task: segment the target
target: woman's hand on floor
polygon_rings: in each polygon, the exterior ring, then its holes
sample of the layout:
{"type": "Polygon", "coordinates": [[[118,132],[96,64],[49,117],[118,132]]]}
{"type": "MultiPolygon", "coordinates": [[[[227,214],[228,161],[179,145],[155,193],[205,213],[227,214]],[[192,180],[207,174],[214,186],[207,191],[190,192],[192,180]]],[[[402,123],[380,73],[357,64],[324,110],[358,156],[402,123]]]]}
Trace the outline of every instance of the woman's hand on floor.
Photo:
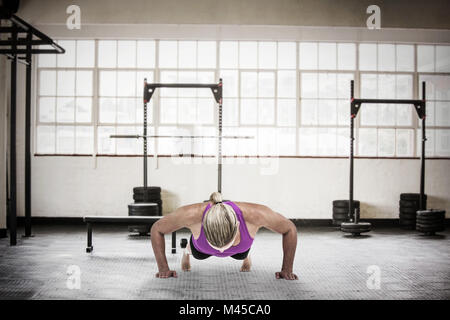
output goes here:
{"type": "Polygon", "coordinates": [[[298,280],[298,276],[295,274],[291,272],[283,271],[279,272],[277,272],[275,273],[276,279],[297,280],[298,280]]]}
{"type": "Polygon", "coordinates": [[[159,278],[168,278],[172,277],[177,278],[177,274],[176,271],[170,270],[166,270],[168,271],[164,271],[156,273],[156,277],[159,278]]]}

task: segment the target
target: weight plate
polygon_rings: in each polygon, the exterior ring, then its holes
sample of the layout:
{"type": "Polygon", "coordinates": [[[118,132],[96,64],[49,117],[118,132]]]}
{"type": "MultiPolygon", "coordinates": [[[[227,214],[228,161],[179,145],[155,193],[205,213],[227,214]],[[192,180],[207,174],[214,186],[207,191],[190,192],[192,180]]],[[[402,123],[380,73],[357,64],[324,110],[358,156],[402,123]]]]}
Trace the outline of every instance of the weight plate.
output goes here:
{"type": "Polygon", "coordinates": [[[349,218],[348,214],[333,214],[333,217],[331,217],[335,220],[349,220],[349,218]]]}
{"type": "Polygon", "coordinates": [[[434,227],[435,228],[440,228],[445,227],[443,223],[417,223],[416,226],[421,227],[430,228],[434,227]]]}
{"type": "Polygon", "coordinates": [[[141,202],[145,201],[150,202],[156,202],[161,201],[161,197],[160,195],[156,196],[152,195],[147,195],[145,198],[145,195],[135,195],[137,194],[133,195],[133,200],[138,201],[136,202],[141,202]]]}
{"type": "Polygon", "coordinates": [[[426,219],[420,218],[422,219],[416,219],[417,223],[430,224],[430,223],[439,224],[444,224],[445,226],[445,219],[426,219]]]}
{"type": "Polygon", "coordinates": [[[399,214],[410,214],[415,216],[417,211],[418,211],[419,208],[400,208],[399,212],[401,213],[399,214]]]}
{"type": "Polygon", "coordinates": [[[414,220],[415,222],[416,218],[416,215],[412,214],[404,214],[400,213],[399,218],[401,220],[414,220]]]}
{"type": "Polygon", "coordinates": [[[430,227],[426,226],[422,226],[416,225],[416,230],[424,232],[433,232],[444,231],[445,229],[445,227],[444,226],[430,227]]]}
{"type": "Polygon", "coordinates": [[[428,210],[421,210],[417,211],[417,216],[432,216],[441,217],[445,217],[445,210],[430,209],[428,210]]]}
{"type": "MultiPolygon", "coordinates": [[[[420,193],[403,193],[401,194],[400,195],[400,200],[412,200],[419,201],[420,199],[420,193]]],[[[424,193],[424,197],[425,201],[427,199],[427,195],[425,194],[424,193]]]]}
{"type": "Polygon", "coordinates": [[[402,208],[418,208],[419,206],[419,201],[413,200],[399,200],[399,207],[402,208]]]}
{"type": "Polygon", "coordinates": [[[367,222],[362,222],[356,223],[350,222],[346,222],[341,224],[341,228],[347,230],[369,230],[369,232],[371,228],[371,224],[367,222]]]}
{"type": "MultiPolygon", "coordinates": [[[[333,203],[333,207],[336,208],[349,208],[349,200],[334,200],[333,203]]],[[[356,208],[360,208],[360,201],[358,200],[353,200],[354,207],[356,208]]]]}
{"type": "Polygon", "coordinates": [[[145,192],[150,193],[159,193],[161,192],[161,188],[156,186],[148,186],[147,188],[141,187],[134,187],[133,189],[133,193],[137,194],[141,194],[145,192]]]}
{"type": "Polygon", "coordinates": [[[333,207],[333,214],[347,214],[347,216],[349,212],[349,208],[333,207]]]}

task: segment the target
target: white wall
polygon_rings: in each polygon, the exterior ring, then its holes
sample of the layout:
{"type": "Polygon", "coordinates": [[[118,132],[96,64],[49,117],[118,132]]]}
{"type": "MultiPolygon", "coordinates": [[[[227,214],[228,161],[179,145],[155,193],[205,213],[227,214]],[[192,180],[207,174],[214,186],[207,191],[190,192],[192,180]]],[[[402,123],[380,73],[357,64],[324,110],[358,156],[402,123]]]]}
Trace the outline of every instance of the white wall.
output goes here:
{"type": "MultiPolygon", "coordinates": [[[[223,185],[223,196],[228,199],[261,203],[265,204],[290,218],[331,218],[332,199],[348,199],[348,173],[349,167],[347,159],[295,159],[291,158],[277,159],[225,159],[235,164],[224,164],[223,185]],[[267,171],[274,174],[264,175],[267,171]]],[[[116,157],[100,157],[96,159],[88,157],[35,157],[33,161],[32,190],[33,215],[38,216],[78,217],[89,214],[110,215],[127,215],[127,204],[132,202],[132,187],[142,185],[142,158],[116,157]]],[[[419,186],[420,160],[355,159],[355,198],[362,201],[362,217],[371,218],[398,218],[398,206],[399,194],[403,192],[418,192],[419,186]]],[[[155,160],[149,157],[149,184],[163,187],[162,193],[164,212],[168,213],[178,206],[205,200],[217,188],[216,165],[209,158],[207,163],[199,163],[200,159],[187,158],[185,164],[180,163],[180,158],[158,158],[158,170],[154,166],[155,160]]],[[[428,160],[427,167],[426,192],[429,196],[428,207],[450,210],[450,160],[428,160]]]]}

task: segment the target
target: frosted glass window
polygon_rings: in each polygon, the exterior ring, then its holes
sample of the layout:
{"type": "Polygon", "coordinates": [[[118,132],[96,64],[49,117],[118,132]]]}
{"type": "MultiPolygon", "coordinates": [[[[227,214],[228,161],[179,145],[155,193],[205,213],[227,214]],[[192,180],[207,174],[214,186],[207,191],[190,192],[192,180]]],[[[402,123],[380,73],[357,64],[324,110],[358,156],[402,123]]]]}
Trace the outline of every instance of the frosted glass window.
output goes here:
{"type": "Polygon", "coordinates": [[[116,121],[116,99],[108,98],[100,98],[99,101],[99,121],[102,123],[115,123],[116,121]]]}
{"type": "Polygon", "coordinates": [[[437,126],[450,126],[450,101],[445,102],[441,102],[437,101],[435,104],[436,125],[437,126]]]}
{"type": "Polygon", "coordinates": [[[275,121],[275,101],[272,99],[259,99],[258,102],[258,124],[265,125],[273,125],[275,121]]]}
{"type": "Polygon", "coordinates": [[[396,92],[395,87],[396,89],[396,76],[392,74],[380,74],[378,75],[377,96],[378,98],[387,99],[395,99],[396,92]]]}
{"type": "Polygon", "coordinates": [[[239,64],[240,68],[256,68],[257,66],[257,42],[249,41],[240,41],[239,44],[239,64]]]}
{"type": "Polygon", "coordinates": [[[216,42],[214,41],[198,41],[197,46],[197,57],[198,61],[197,66],[199,68],[216,68],[216,42]]]}
{"type": "Polygon", "coordinates": [[[351,82],[354,78],[354,77],[353,73],[340,73],[338,74],[337,75],[337,97],[341,99],[345,99],[350,100],[350,90],[351,82]]]}
{"type": "Polygon", "coordinates": [[[205,124],[212,124],[214,121],[214,114],[215,110],[213,100],[210,98],[198,98],[197,101],[197,118],[196,123],[205,124]]]}
{"type": "Polygon", "coordinates": [[[277,133],[277,141],[278,151],[277,155],[296,155],[296,129],[294,128],[278,128],[277,133]]]}
{"type": "Polygon", "coordinates": [[[73,126],[58,126],[56,132],[56,153],[63,154],[73,154],[75,150],[75,140],[74,142],[75,135],[75,131],[73,126]]]}
{"type": "Polygon", "coordinates": [[[450,156],[450,130],[436,130],[436,148],[435,146],[437,156],[450,156]]]}
{"type": "Polygon", "coordinates": [[[395,69],[396,54],[395,45],[391,44],[379,44],[378,47],[378,70],[381,71],[394,71],[395,69]]]}
{"type": "Polygon", "coordinates": [[[326,156],[332,155],[336,155],[336,150],[337,146],[336,139],[336,128],[318,128],[318,145],[317,149],[318,155],[328,155],[326,156]]]}
{"type": "Polygon", "coordinates": [[[436,46],[436,72],[450,72],[450,46],[436,46]]]}
{"type": "Polygon", "coordinates": [[[338,69],[341,70],[354,70],[356,67],[356,48],[355,44],[351,43],[338,43],[338,69]]]}
{"type": "Polygon", "coordinates": [[[299,131],[299,137],[298,135],[299,141],[298,140],[299,145],[299,154],[302,155],[308,156],[312,156],[317,154],[317,128],[300,128],[299,131]]]}
{"type": "Polygon", "coordinates": [[[296,67],[296,43],[294,42],[278,42],[278,66],[277,64],[278,69],[295,69],[296,67]]]}
{"type": "Polygon", "coordinates": [[[307,99],[309,100],[302,100],[301,105],[301,123],[304,125],[316,125],[318,122],[318,111],[317,113],[318,105],[318,100],[311,100],[307,99]]]}
{"type": "Polygon", "coordinates": [[[43,97],[39,98],[39,121],[42,122],[55,122],[56,108],[56,99],[53,97],[43,97]]]}
{"type": "Polygon", "coordinates": [[[138,69],[139,68],[154,68],[155,64],[155,41],[137,41],[137,56],[136,60],[138,69]]]}
{"type": "Polygon", "coordinates": [[[102,127],[98,127],[98,150],[99,154],[114,154],[116,149],[115,147],[116,145],[117,139],[112,139],[111,140],[110,135],[116,134],[115,129],[115,127],[108,127],[100,126],[102,127]]]}
{"type": "Polygon", "coordinates": [[[55,131],[56,130],[54,126],[43,126],[41,125],[37,127],[37,142],[36,140],[37,148],[37,153],[44,154],[50,154],[55,153],[56,134],[55,131]]]}
{"type": "Polygon", "coordinates": [[[75,71],[58,71],[57,76],[57,95],[60,96],[74,96],[75,92],[75,71]]]}
{"type": "Polygon", "coordinates": [[[434,72],[435,70],[434,62],[435,62],[434,58],[435,58],[434,46],[428,45],[421,45],[417,46],[417,64],[418,72],[434,72]]]}
{"type": "Polygon", "coordinates": [[[177,121],[177,98],[161,98],[160,101],[160,119],[161,123],[176,123],[177,121]]]}
{"type": "Polygon", "coordinates": [[[57,54],[57,67],[62,67],[66,68],[75,67],[76,57],[76,42],[73,40],[60,40],[56,42],[65,49],[65,53],[63,54],[57,54]]]}
{"type": "Polygon", "coordinates": [[[259,72],[258,75],[258,96],[261,97],[274,97],[275,95],[275,74],[272,72],[259,72]]]}
{"type": "Polygon", "coordinates": [[[318,104],[318,116],[319,124],[324,125],[336,125],[337,121],[337,112],[336,101],[334,100],[330,100],[326,99],[328,100],[320,100],[318,104]]]}
{"type": "Polygon", "coordinates": [[[93,144],[94,140],[93,131],[93,127],[89,126],[79,126],[75,127],[75,137],[76,135],[75,144],[75,153],[80,154],[92,154],[93,152],[93,144]]]}
{"type": "Polygon", "coordinates": [[[178,60],[178,68],[196,68],[197,64],[197,45],[196,41],[179,41],[178,46],[179,51],[178,60]]]}
{"type": "Polygon", "coordinates": [[[338,100],[337,103],[337,117],[338,125],[347,126],[350,122],[350,102],[348,101],[338,100]]]}
{"type": "Polygon", "coordinates": [[[336,98],[337,96],[337,81],[336,83],[337,78],[335,73],[319,73],[319,97],[322,98],[336,98]]]}
{"type": "Polygon", "coordinates": [[[336,43],[319,43],[319,69],[324,70],[332,70],[336,69],[337,56],[336,55],[336,43]]]}
{"type": "Polygon", "coordinates": [[[239,108],[238,99],[231,98],[227,98],[223,100],[223,125],[228,126],[234,126],[238,125],[239,121],[239,108]]]}
{"type": "Polygon", "coordinates": [[[412,99],[413,97],[413,82],[412,75],[396,75],[396,95],[396,99],[412,99]]]}
{"type": "Polygon", "coordinates": [[[400,157],[408,157],[413,156],[413,145],[414,131],[412,130],[403,129],[401,130],[396,130],[396,155],[400,157]]]}
{"type": "MultiPolygon", "coordinates": [[[[400,104],[401,105],[396,105],[392,107],[397,109],[396,110],[396,125],[399,126],[411,126],[413,117],[412,116],[412,112],[416,113],[415,109],[414,111],[412,105],[408,105],[400,104]]],[[[427,108],[428,110],[428,105],[427,108]]]]}
{"type": "Polygon", "coordinates": [[[100,77],[99,90],[100,96],[115,96],[116,94],[116,86],[117,76],[116,71],[101,71],[100,73],[100,77]]]}
{"type": "Polygon", "coordinates": [[[361,97],[367,99],[376,99],[378,90],[377,88],[378,84],[377,75],[373,74],[361,74],[361,97]]]}
{"type": "Polygon", "coordinates": [[[76,96],[92,96],[93,92],[93,84],[92,71],[77,71],[76,74],[76,93],[75,91],[76,96]]]}
{"type": "MultiPolygon", "coordinates": [[[[41,54],[37,55],[38,62],[38,66],[39,68],[46,67],[56,67],[56,54],[41,54]]],[[[39,49],[52,49],[52,47],[47,45],[41,45],[40,44],[39,49]]]]}
{"type": "Polygon", "coordinates": [[[370,126],[376,126],[378,123],[377,118],[378,120],[378,109],[379,105],[377,104],[366,104],[362,107],[360,111],[361,121],[361,125],[370,126]]]}
{"type": "Polygon", "coordinates": [[[258,116],[257,111],[258,113],[258,103],[257,99],[241,99],[240,105],[241,115],[241,123],[244,124],[250,125],[251,124],[256,124],[257,122],[258,116]]]}
{"type": "Polygon", "coordinates": [[[277,87],[278,97],[295,97],[296,95],[296,72],[294,71],[278,71],[278,80],[277,87]]]}
{"type": "Polygon", "coordinates": [[[76,43],[76,66],[79,67],[86,67],[90,68],[94,67],[95,61],[95,41],[93,40],[78,40],[76,43]]]}
{"type": "Polygon", "coordinates": [[[313,70],[318,68],[318,47],[317,43],[309,43],[305,42],[299,44],[299,68],[302,69],[313,70]]]}
{"type": "Polygon", "coordinates": [[[56,71],[52,71],[42,70],[41,72],[40,70],[39,87],[39,94],[42,95],[48,96],[52,96],[56,95],[56,71]]]}
{"type": "Polygon", "coordinates": [[[160,41],[159,44],[159,67],[162,68],[176,68],[177,66],[178,48],[177,41],[160,41]]]}
{"type": "Polygon", "coordinates": [[[296,101],[293,99],[278,99],[277,104],[277,125],[280,126],[295,126],[296,124],[296,101]]]}
{"type": "Polygon", "coordinates": [[[117,101],[117,123],[123,123],[128,124],[135,123],[136,117],[136,106],[135,102],[136,102],[134,98],[119,98],[115,101],[117,101]]]}
{"type": "Polygon", "coordinates": [[[118,41],[117,46],[118,55],[117,60],[117,66],[120,68],[135,68],[136,66],[136,41],[133,41],[125,40],[123,41],[118,41]]]}
{"type": "Polygon", "coordinates": [[[318,78],[316,73],[302,73],[301,76],[301,97],[306,98],[317,98],[318,96],[318,78]]]}
{"type": "Polygon", "coordinates": [[[86,123],[91,122],[92,106],[92,98],[78,98],[78,96],[75,100],[75,121],[81,123],[86,123]]]}
{"type": "Polygon", "coordinates": [[[276,68],[277,60],[277,43],[275,42],[259,42],[258,45],[258,68],[267,69],[272,69],[276,68]]]}
{"type": "Polygon", "coordinates": [[[349,146],[349,129],[347,128],[338,128],[337,130],[336,137],[337,141],[336,154],[339,156],[348,156],[349,154],[350,147],[349,146]]]}
{"type": "Polygon", "coordinates": [[[414,71],[414,46],[412,45],[397,45],[396,48],[396,71],[414,71]]]}
{"type": "Polygon", "coordinates": [[[395,154],[395,129],[379,129],[378,132],[378,156],[389,157],[393,157],[395,154]]]}
{"type": "Polygon", "coordinates": [[[360,128],[358,134],[359,132],[358,147],[358,154],[361,156],[376,156],[377,154],[377,129],[367,128],[360,128]]]}
{"type": "Polygon", "coordinates": [[[196,110],[196,99],[194,98],[179,98],[178,101],[179,108],[178,109],[178,123],[188,124],[192,124],[195,123],[197,117],[196,110]]]}
{"type": "Polygon", "coordinates": [[[117,41],[105,40],[101,40],[99,41],[98,42],[98,66],[102,68],[112,68],[116,67],[117,61],[117,41]]]}
{"type": "Polygon", "coordinates": [[[238,83],[238,72],[235,70],[221,70],[220,73],[220,77],[222,78],[224,86],[223,87],[223,96],[226,97],[237,97],[239,88],[238,83]]]}
{"type": "Polygon", "coordinates": [[[75,103],[74,98],[59,98],[59,96],[56,100],[57,114],[56,112],[57,117],[56,118],[57,122],[61,122],[68,123],[74,122],[75,118],[75,103]]]}
{"type": "Polygon", "coordinates": [[[275,128],[259,128],[258,131],[258,154],[261,155],[277,155],[278,153],[277,137],[277,133],[275,128]]]}
{"type": "Polygon", "coordinates": [[[257,83],[258,77],[256,72],[242,72],[241,75],[241,96],[244,97],[257,97],[257,88],[258,90],[257,83]]]}
{"type": "Polygon", "coordinates": [[[220,42],[220,64],[221,68],[237,68],[238,66],[238,42],[232,41],[224,41],[220,42]]]}
{"type": "Polygon", "coordinates": [[[130,97],[135,95],[136,87],[135,88],[136,85],[135,80],[136,82],[136,77],[135,72],[131,71],[118,71],[117,74],[117,96],[126,96],[130,97]]]}
{"type": "Polygon", "coordinates": [[[360,44],[359,47],[359,68],[360,70],[369,71],[376,71],[377,69],[377,45],[375,44],[360,44]]]}

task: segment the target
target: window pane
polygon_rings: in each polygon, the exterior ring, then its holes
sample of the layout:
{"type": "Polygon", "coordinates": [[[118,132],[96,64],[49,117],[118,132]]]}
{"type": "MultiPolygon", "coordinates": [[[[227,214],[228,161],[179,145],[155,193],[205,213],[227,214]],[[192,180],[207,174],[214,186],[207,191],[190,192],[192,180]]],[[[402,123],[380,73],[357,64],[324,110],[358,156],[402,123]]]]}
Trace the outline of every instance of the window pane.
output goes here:
{"type": "Polygon", "coordinates": [[[64,54],[58,54],[57,57],[57,67],[75,67],[76,52],[76,48],[75,41],[73,40],[58,40],[57,43],[66,50],[64,54]]]}
{"type": "Polygon", "coordinates": [[[140,68],[154,68],[155,66],[155,41],[137,41],[137,67],[140,68]]]}
{"type": "Polygon", "coordinates": [[[372,126],[376,126],[378,123],[377,119],[378,117],[378,104],[365,104],[363,108],[362,107],[360,111],[361,115],[361,125],[372,126]]]}
{"type": "MultiPolygon", "coordinates": [[[[38,58],[38,67],[56,67],[56,54],[39,54],[37,58],[38,58]]],[[[40,44],[39,49],[52,49],[52,47],[47,45],[41,45],[40,44]]]]}
{"type": "Polygon", "coordinates": [[[338,125],[348,125],[350,122],[350,101],[343,100],[339,100],[337,101],[338,115],[338,125]]]}
{"type": "Polygon", "coordinates": [[[255,72],[241,72],[241,96],[244,97],[257,97],[257,73],[255,72]]]}
{"type": "Polygon", "coordinates": [[[99,101],[99,121],[102,123],[116,123],[116,99],[112,98],[100,98],[99,101]]]}
{"type": "Polygon", "coordinates": [[[277,137],[278,155],[289,156],[296,155],[296,129],[294,128],[278,128],[277,131],[277,137]]]}
{"type": "Polygon", "coordinates": [[[377,75],[371,74],[361,74],[361,97],[365,99],[376,99],[377,97],[377,75]]]}
{"type": "Polygon", "coordinates": [[[412,45],[397,45],[396,48],[396,70],[399,71],[414,71],[414,46],[412,45]]]}
{"type": "Polygon", "coordinates": [[[375,44],[360,44],[359,47],[359,69],[361,70],[372,71],[376,71],[377,67],[377,45],[375,44]]]}
{"type": "Polygon", "coordinates": [[[99,127],[98,128],[98,148],[97,152],[100,154],[113,154],[115,153],[115,149],[116,141],[120,139],[111,139],[110,136],[116,134],[115,129],[115,127],[107,127],[101,126],[99,127]]]}
{"type": "Polygon", "coordinates": [[[396,79],[395,75],[389,74],[379,74],[378,77],[378,85],[377,96],[378,98],[389,99],[395,99],[396,93],[396,79]]]}
{"type": "MultiPolygon", "coordinates": [[[[296,103],[295,99],[278,99],[277,106],[277,124],[280,126],[295,126],[296,124],[296,103]]],[[[295,142],[294,144],[294,150],[295,148],[295,142]]],[[[294,134],[295,136],[295,131],[294,134]]]]}
{"type": "Polygon", "coordinates": [[[378,132],[378,155],[380,156],[393,157],[395,154],[395,129],[379,129],[378,132]]]}
{"type": "Polygon", "coordinates": [[[258,96],[261,97],[274,97],[275,95],[275,74],[272,72],[259,72],[258,75],[258,96]]]}
{"type": "MultiPolygon", "coordinates": [[[[425,155],[428,156],[435,156],[435,136],[436,130],[432,129],[427,129],[426,132],[426,145],[425,155]]],[[[422,134],[421,129],[417,130],[417,136],[416,140],[417,146],[416,151],[417,149],[417,155],[420,156],[421,154],[421,150],[422,134]]]]}
{"type": "Polygon", "coordinates": [[[406,157],[413,156],[413,136],[414,132],[415,131],[411,130],[401,129],[403,130],[396,130],[396,155],[400,157],[406,157]]]}
{"type": "Polygon", "coordinates": [[[365,128],[361,128],[359,129],[358,150],[358,154],[361,156],[376,156],[377,154],[377,129],[365,128]]]}
{"type": "Polygon", "coordinates": [[[239,64],[240,68],[256,68],[257,66],[257,42],[249,41],[240,41],[239,44],[239,64]]]}
{"type": "MultiPolygon", "coordinates": [[[[399,126],[411,126],[412,124],[412,118],[413,106],[409,105],[399,104],[401,105],[396,105],[392,107],[397,109],[396,110],[396,125],[399,126]]],[[[428,109],[428,103],[427,105],[427,111],[428,109]]]]}
{"type": "Polygon", "coordinates": [[[112,68],[116,67],[117,53],[117,43],[116,41],[104,40],[100,40],[98,43],[98,66],[104,68],[112,68]]]}
{"type": "Polygon", "coordinates": [[[181,68],[196,68],[197,56],[197,45],[196,41],[178,41],[178,46],[180,54],[178,56],[178,67],[181,68]]]}
{"type": "Polygon", "coordinates": [[[223,125],[228,126],[237,126],[239,122],[239,116],[238,99],[234,99],[228,98],[223,100],[223,125]]]}
{"type": "Polygon", "coordinates": [[[439,156],[450,156],[450,130],[436,130],[436,155],[439,156]]]}
{"type": "Polygon", "coordinates": [[[56,72],[54,71],[42,71],[44,70],[40,71],[39,88],[39,94],[42,95],[47,95],[52,96],[56,95],[56,72]]]}
{"type": "Polygon", "coordinates": [[[395,71],[395,57],[396,59],[395,45],[389,44],[378,44],[378,71],[395,71]]]}
{"type": "Polygon", "coordinates": [[[336,154],[339,156],[348,156],[350,148],[349,147],[349,138],[350,134],[349,131],[351,131],[347,128],[338,128],[337,131],[337,147],[336,154]]]}
{"type": "MultiPolygon", "coordinates": [[[[144,79],[147,79],[148,84],[149,83],[153,83],[154,81],[153,71],[140,71],[136,72],[136,91],[135,96],[140,97],[142,102],[143,94],[143,87],[144,79]]],[[[152,101],[151,99],[152,102],[155,96],[152,96],[152,101]]]]}
{"type": "MultiPolygon", "coordinates": [[[[193,83],[197,82],[197,73],[193,71],[182,71],[178,72],[178,82],[181,83],[193,83]]],[[[187,97],[195,97],[197,94],[198,89],[188,88],[179,88],[178,91],[178,96],[187,97]]]]}
{"type": "Polygon", "coordinates": [[[95,41],[93,40],[78,40],[77,43],[76,59],[76,63],[77,67],[94,67],[95,61],[95,41]]]}
{"type": "Polygon", "coordinates": [[[37,153],[44,154],[51,154],[55,152],[55,143],[56,139],[55,134],[55,127],[53,126],[37,126],[37,153]]]}
{"type": "MultiPolygon", "coordinates": [[[[196,73],[197,79],[196,77],[196,82],[201,83],[216,83],[215,77],[215,73],[212,71],[200,71],[196,73]]],[[[210,89],[207,89],[203,88],[201,89],[197,89],[197,96],[200,97],[204,97],[208,98],[213,99],[212,93],[210,89]]]]}
{"type": "Polygon", "coordinates": [[[77,71],[76,74],[76,95],[79,96],[92,96],[93,91],[92,86],[93,86],[92,71],[77,71]]]}
{"type": "Polygon", "coordinates": [[[450,126],[450,101],[446,102],[437,102],[435,103],[436,121],[436,126],[450,126]]]}
{"type": "Polygon", "coordinates": [[[273,125],[275,121],[274,116],[275,118],[274,110],[275,112],[275,107],[274,105],[275,103],[273,99],[259,99],[258,102],[258,124],[267,125],[273,125]]]}
{"type": "Polygon", "coordinates": [[[87,122],[91,122],[92,104],[92,98],[81,98],[77,97],[75,101],[76,105],[76,111],[75,109],[76,115],[76,122],[82,122],[86,123],[87,122]]]}
{"type": "Polygon", "coordinates": [[[197,46],[197,57],[198,61],[197,66],[199,68],[216,68],[216,42],[214,41],[198,41],[197,46]]]}
{"type": "Polygon", "coordinates": [[[319,76],[319,97],[322,98],[336,98],[337,96],[337,84],[336,80],[337,78],[335,73],[320,73],[319,76]]]}
{"type": "Polygon", "coordinates": [[[57,95],[60,96],[74,96],[75,92],[75,71],[58,71],[57,90],[57,95]]]}
{"type": "Polygon", "coordinates": [[[257,99],[241,99],[240,105],[241,117],[241,123],[244,124],[256,124],[257,122],[257,99]]]}
{"type": "Polygon", "coordinates": [[[396,99],[412,99],[413,97],[413,80],[411,75],[396,75],[396,99]]]}
{"type": "Polygon", "coordinates": [[[337,74],[337,97],[339,98],[346,99],[350,100],[350,90],[351,82],[354,78],[354,77],[353,73],[339,73],[341,74],[337,74]]]}
{"type": "Polygon", "coordinates": [[[57,98],[57,122],[65,122],[67,123],[74,122],[75,113],[74,106],[74,98],[57,98]]]}
{"type": "Polygon", "coordinates": [[[336,54],[336,43],[319,43],[319,69],[324,70],[332,70],[336,69],[336,63],[337,59],[336,54]]]}
{"type": "Polygon", "coordinates": [[[215,103],[214,105],[213,99],[209,98],[198,98],[197,101],[197,118],[196,123],[205,124],[212,124],[214,121],[215,103]]]}
{"type": "Polygon", "coordinates": [[[161,98],[160,101],[160,119],[161,123],[176,123],[177,121],[177,98],[161,98]]]}
{"type": "Polygon", "coordinates": [[[135,68],[136,66],[136,41],[122,40],[117,42],[117,47],[118,55],[117,60],[117,64],[119,68],[135,68]]]}
{"type": "Polygon", "coordinates": [[[334,100],[330,100],[326,99],[328,100],[319,100],[318,116],[319,124],[324,125],[336,125],[337,121],[337,112],[336,101],[334,100]]]}
{"type": "MultiPolygon", "coordinates": [[[[116,153],[119,154],[136,154],[138,142],[140,140],[136,139],[116,139],[116,153]]],[[[132,135],[137,134],[137,132],[136,127],[132,126],[122,126],[116,128],[116,134],[127,135],[132,135]]],[[[149,139],[152,140],[154,139],[149,139]]]]}
{"type": "Polygon", "coordinates": [[[178,123],[187,124],[192,124],[196,122],[197,116],[197,108],[196,99],[194,98],[179,98],[178,101],[178,123]]]}
{"type": "Polygon", "coordinates": [[[118,71],[117,74],[117,96],[124,96],[131,97],[135,95],[136,89],[136,85],[135,80],[136,82],[136,76],[135,72],[131,71],[118,71]]]}
{"type": "MultiPolygon", "coordinates": [[[[161,71],[160,76],[161,74],[161,82],[164,83],[174,83],[178,82],[178,72],[174,71],[161,71]]],[[[159,89],[159,93],[161,97],[176,97],[178,94],[178,89],[176,88],[161,88],[159,89]]]]}
{"type": "Polygon", "coordinates": [[[355,44],[351,43],[338,43],[338,69],[341,70],[354,70],[356,67],[356,48],[355,44]]]}
{"type": "Polygon", "coordinates": [[[318,100],[311,100],[307,99],[303,100],[302,99],[301,108],[301,123],[305,125],[314,125],[318,124],[318,100]]]}
{"type": "Polygon", "coordinates": [[[278,71],[278,84],[277,88],[278,92],[278,97],[296,97],[296,72],[294,71],[278,71]]]}
{"type": "Polygon", "coordinates": [[[237,68],[238,66],[238,42],[232,41],[224,41],[220,42],[220,64],[221,68],[237,68]]]}
{"type": "Polygon", "coordinates": [[[434,46],[428,45],[421,45],[417,46],[417,63],[418,71],[421,72],[434,72],[434,46]]]}
{"type": "Polygon", "coordinates": [[[294,42],[278,42],[278,69],[295,69],[296,67],[296,43],[294,42]]]}
{"type": "Polygon", "coordinates": [[[223,96],[226,97],[237,97],[238,95],[238,72],[235,70],[221,70],[220,73],[220,77],[222,78],[224,86],[223,87],[223,96]]]}
{"type": "Polygon", "coordinates": [[[101,71],[100,73],[100,77],[99,92],[100,96],[115,96],[116,94],[116,71],[101,71]]]}
{"type": "Polygon", "coordinates": [[[177,66],[177,55],[178,51],[177,46],[177,41],[160,41],[159,44],[159,67],[162,68],[176,68],[177,66]]]}
{"type": "Polygon", "coordinates": [[[259,42],[258,45],[258,68],[267,69],[274,69],[276,68],[277,58],[277,43],[275,42],[259,42]]]}
{"type": "Polygon", "coordinates": [[[306,98],[317,98],[318,96],[318,78],[316,73],[302,73],[301,76],[301,97],[306,98]]]}
{"type": "Polygon", "coordinates": [[[318,154],[317,153],[317,128],[300,128],[299,131],[299,154],[302,155],[310,156],[318,154]]]}
{"type": "Polygon", "coordinates": [[[318,65],[318,48],[317,43],[300,43],[299,46],[299,63],[300,69],[305,69],[312,70],[317,69],[318,65]]]}
{"type": "Polygon", "coordinates": [[[277,138],[276,129],[274,128],[259,128],[258,131],[258,155],[277,155],[278,153],[277,138]]]}
{"type": "MultiPolygon", "coordinates": [[[[137,101],[133,98],[118,98],[117,101],[117,123],[131,124],[136,122],[136,105],[135,103],[137,101]]],[[[146,113],[149,115],[152,113],[146,113]]]]}
{"type": "Polygon", "coordinates": [[[436,46],[436,72],[450,72],[450,46],[436,46]]]}
{"type": "Polygon", "coordinates": [[[318,131],[318,145],[317,152],[318,150],[318,155],[327,156],[335,156],[336,154],[336,149],[337,145],[336,140],[336,129],[334,128],[319,128],[318,131]]]}
{"type": "Polygon", "coordinates": [[[80,154],[92,154],[93,152],[93,144],[94,140],[93,133],[93,127],[89,126],[78,126],[77,125],[76,130],[75,152],[75,153],[80,154]]]}
{"type": "Polygon", "coordinates": [[[56,132],[56,153],[63,154],[74,154],[75,150],[74,151],[75,144],[74,137],[75,131],[73,126],[58,126],[56,132]]]}
{"type": "Polygon", "coordinates": [[[43,97],[39,98],[39,121],[42,122],[55,122],[56,106],[56,99],[52,97],[43,97]]]}

